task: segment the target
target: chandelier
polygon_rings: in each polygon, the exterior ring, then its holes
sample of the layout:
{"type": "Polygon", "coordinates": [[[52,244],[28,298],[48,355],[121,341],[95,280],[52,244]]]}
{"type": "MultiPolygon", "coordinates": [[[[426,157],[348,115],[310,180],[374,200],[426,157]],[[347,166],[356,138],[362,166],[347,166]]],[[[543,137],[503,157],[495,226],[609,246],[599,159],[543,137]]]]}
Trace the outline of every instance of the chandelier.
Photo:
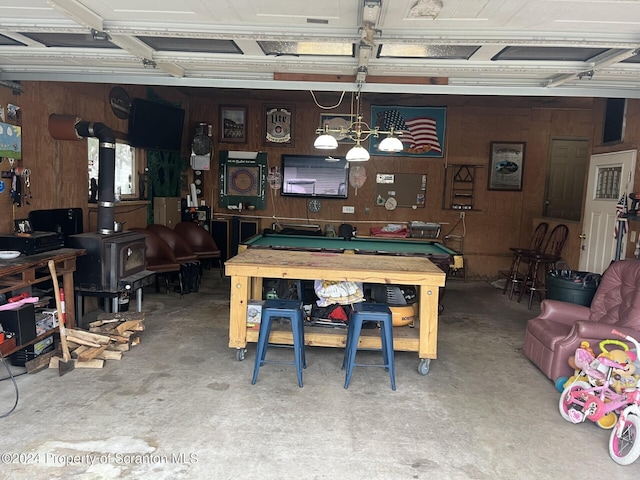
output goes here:
{"type": "Polygon", "coordinates": [[[370,158],[370,153],[360,144],[371,137],[378,137],[381,135],[388,135],[378,145],[378,150],[389,153],[399,152],[403,150],[403,145],[398,136],[402,136],[402,132],[396,132],[393,126],[390,126],[388,131],[382,130],[377,126],[372,129],[363,119],[361,112],[361,85],[359,85],[356,97],[356,112],[351,118],[355,117],[355,121],[346,126],[342,126],[339,128],[331,128],[326,124],[322,127],[317,129],[315,133],[318,135],[314,142],[314,147],[320,149],[335,149],[339,146],[336,137],[351,139],[356,144],[346,153],[346,160],[349,162],[357,162],[368,161],[370,158]]]}

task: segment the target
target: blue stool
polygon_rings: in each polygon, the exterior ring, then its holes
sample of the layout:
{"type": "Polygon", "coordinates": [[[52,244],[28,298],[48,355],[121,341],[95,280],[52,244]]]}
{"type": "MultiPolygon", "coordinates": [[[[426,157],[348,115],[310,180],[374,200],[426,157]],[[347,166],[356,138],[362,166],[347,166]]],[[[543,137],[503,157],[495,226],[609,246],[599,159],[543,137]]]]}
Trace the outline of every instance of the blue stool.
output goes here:
{"type": "Polygon", "coordinates": [[[394,358],[393,335],[392,314],[387,304],[379,303],[365,303],[356,303],[353,307],[354,311],[349,321],[345,351],[342,368],[346,370],[346,375],[344,389],[348,388],[352,374],[354,366],[379,366],[384,368],[389,371],[392,390],[396,391],[395,379],[394,358]],[[380,323],[380,329],[383,360],[383,364],[360,364],[355,362],[359,339],[363,323],[373,321],[380,323]]]}
{"type": "Polygon", "coordinates": [[[302,374],[302,369],[306,367],[306,361],[304,349],[304,326],[303,303],[299,300],[271,299],[265,301],[262,309],[261,324],[260,326],[252,384],[256,383],[260,367],[268,363],[287,364],[295,365],[297,374],[299,387],[303,387],[302,374]],[[269,339],[273,318],[286,318],[290,319],[293,337],[294,358],[293,362],[265,360],[267,349],[270,346],[280,346],[269,343],[269,339]]]}

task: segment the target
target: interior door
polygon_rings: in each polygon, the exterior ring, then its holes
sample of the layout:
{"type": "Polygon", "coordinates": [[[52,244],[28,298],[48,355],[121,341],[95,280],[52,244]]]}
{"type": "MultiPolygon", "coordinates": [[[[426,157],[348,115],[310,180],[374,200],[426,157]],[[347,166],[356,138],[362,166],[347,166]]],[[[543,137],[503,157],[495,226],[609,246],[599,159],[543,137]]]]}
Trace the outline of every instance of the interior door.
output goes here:
{"type": "Polygon", "coordinates": [[[584,197],[584,182],[589,158],[588,153],[588,141],[579,139],[552,139],[546,188],[546,194],[544,216],[561,219],[579,221],[584,197]]]}
{"type": "MultiPolygon", "coordinates": [[[[616,223],[616,205],[622,196],[632,192],[637,150],[591,155],[585,203],[585,210],[582,235],[579,269],[583,271],[602,273],[615,258],[617,241],[614,236],[614,230],[616,223]]],[[[625,258],[626,253],[624,249],[626,242],[622,242],[623,250],[620,258],[625,258]]]]}

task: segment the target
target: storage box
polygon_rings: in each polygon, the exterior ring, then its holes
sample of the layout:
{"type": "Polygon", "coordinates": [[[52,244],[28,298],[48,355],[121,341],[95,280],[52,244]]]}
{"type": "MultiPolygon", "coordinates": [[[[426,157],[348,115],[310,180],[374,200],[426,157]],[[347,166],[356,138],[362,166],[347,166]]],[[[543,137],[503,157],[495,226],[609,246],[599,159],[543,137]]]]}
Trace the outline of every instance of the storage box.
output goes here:
{"type": "Polygon", "coordinates": [[[57,310],[43,310],[36,313],[36,335],[38,336],[43,334],[52,329],[58,327],[58,319],[57,310]]]}
{"type": "Polygon", "coordinates": [[[251,329],[259,329],[261,322],[262,309],[265,302],[264,300],[250,300],[247,309],[247,327],[251,329]]]}
{"type": "Polygon", "coordinates": [[[441,226],[439,223],[412,222],[411,222],[410,223],[410,236],[418,238],[430,238],[435,239],[439,237],[441,226]]]}

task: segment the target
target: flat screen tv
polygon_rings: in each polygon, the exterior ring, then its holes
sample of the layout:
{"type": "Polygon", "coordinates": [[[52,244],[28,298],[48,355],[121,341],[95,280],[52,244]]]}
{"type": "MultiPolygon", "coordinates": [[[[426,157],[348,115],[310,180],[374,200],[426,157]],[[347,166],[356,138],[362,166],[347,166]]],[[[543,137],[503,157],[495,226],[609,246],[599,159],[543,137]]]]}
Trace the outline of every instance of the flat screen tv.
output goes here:
{"type": "Polygon", "coordinates": [[[140,148],[162,150],[177,151],[181,150],[185,110],[171,105],[135,98],[132,102],[129,118],[128,127],[129,141],[131,146],[140,148]]]}
{"type": "Polygon", "coordinates": [[[281,185],[281,195],[286,196],[340,198],[348,198],[348,161],[343,157],[283,154],[282,158],[281,185]]]}

